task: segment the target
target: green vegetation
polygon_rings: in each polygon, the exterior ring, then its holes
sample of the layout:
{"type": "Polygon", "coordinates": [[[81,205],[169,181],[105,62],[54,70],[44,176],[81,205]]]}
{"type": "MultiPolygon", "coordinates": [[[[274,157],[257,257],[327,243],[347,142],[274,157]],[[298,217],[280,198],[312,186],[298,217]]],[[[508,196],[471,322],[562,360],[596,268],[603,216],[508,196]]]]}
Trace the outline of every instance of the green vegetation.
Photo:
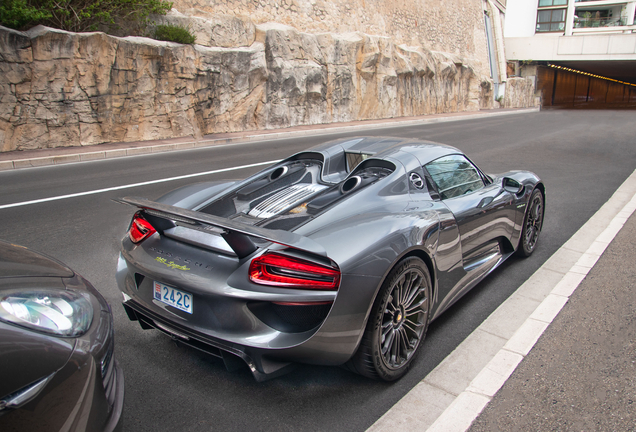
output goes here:
{"type": "Polygon", "coordinates": [[[157,25],[154,32],[153,38],[159,40],[166,41],[175,42],[183,44],[195,44],[196,36],[191,33],[190,29],[182,26],[174,25],[157,25]]]}
{"type": "Polygon", "coordinates": [[[26,0],[4,0],[0,5],[0,24],[6,27],[17,29],[21,29],[33,22],[42,22],[52,18],[52,12],[28,5],[26,0]]]}
{"type": "Polygon", "coordinates": [[[41,24],[51,27],[76,32],[115,29],[125,27],[127,34],[142,35],[148,23],[148,15],[153,14],[165,15],[172,8],[172,3],[164,0],[0,0],[0,25],[19,30],[26,30],[36,25],[41,24]]]}

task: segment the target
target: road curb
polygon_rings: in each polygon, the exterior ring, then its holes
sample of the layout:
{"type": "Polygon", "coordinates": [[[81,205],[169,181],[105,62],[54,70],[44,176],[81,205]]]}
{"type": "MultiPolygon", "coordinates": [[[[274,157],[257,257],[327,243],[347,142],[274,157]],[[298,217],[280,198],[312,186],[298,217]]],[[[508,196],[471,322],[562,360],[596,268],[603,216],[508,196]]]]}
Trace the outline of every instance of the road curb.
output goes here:
{"type": "Polygon", "coordinates": [[[570,297],[636,209],[636,171],[634,171],[612,196],[582,227],[450,354],[414,388],[367,430],[372,432],[393,431],[396,426],[432,432],[465,432],[530,351],[543,333],[565,305],[570,297]]]}
{"type": "Polygon", "coordinates": [[[359,130],[372,130],[397,127],[469,120],[488,117],[525,114],[540,111],[539,107],[510,110],[506,111],[478,112],[465,114],[461,113],[454,113],[439,117],[426,117],[401,121],[395,120],[344,126],[318,125],[314,128],[301,130],[267,133],[247,134],[242,136],[211,139],[195,140],[178,143],[170,143],[105,150],[87,151],[70,154],[53,156],[23,158],[12,160],[0,161],[0,171],[16,169],[56,165],[91,161],[155,153],[228,145],[275,139],[335,134],[359,130]]]}

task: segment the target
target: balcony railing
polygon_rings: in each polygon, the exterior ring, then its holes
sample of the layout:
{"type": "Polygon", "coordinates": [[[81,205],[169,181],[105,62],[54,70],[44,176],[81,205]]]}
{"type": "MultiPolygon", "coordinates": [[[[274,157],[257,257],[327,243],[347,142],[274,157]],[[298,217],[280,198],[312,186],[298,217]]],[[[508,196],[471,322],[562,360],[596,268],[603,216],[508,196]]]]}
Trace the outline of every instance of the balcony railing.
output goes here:
{"type": "Polygon", "coordinates": [[[636,25],[626,26],[617,26],[595,27],[581,27],[572,29],[572,34],[582,35],[585,34],[598,34],[621,33],[636,33],[636,25]]]}
{"type": "Polygon", "coordinates": [[[602,17],[598,18],[594,17],[586,18],[575,18],[574,23],[574,28],[590,28],[611,27],[622,26],[626,25],[624,21],[620,18],[608,17],[602,17]]]}

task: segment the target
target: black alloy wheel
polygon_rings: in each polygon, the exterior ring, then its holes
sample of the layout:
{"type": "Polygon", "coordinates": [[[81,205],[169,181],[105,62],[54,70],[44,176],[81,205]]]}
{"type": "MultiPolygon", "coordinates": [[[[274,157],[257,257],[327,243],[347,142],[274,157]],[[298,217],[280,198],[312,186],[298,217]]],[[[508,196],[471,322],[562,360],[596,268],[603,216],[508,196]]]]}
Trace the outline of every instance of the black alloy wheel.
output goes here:
{"type": "Polygon", "coordinates": [[[416,257],[409,257],[397,265],[389,274],[382,286],[374,304],[360,347],[347,366],[354,371],[368,377],[389,381],[397,380],[407,372],[426,333],[429,321],[429,312],[431,293],[431,280],[428,269],[424,262],[416,257]]]}
{"type": "Polygon", "coordinates": [[[526,257],[530,256],[533,252],[536,246],[542,226],[544,211],[544,205],[543,196],[540,190],[536,189],[535,188],[529,201],[524,220],[523,229],[517,251],[519,255],[526,257]]]}

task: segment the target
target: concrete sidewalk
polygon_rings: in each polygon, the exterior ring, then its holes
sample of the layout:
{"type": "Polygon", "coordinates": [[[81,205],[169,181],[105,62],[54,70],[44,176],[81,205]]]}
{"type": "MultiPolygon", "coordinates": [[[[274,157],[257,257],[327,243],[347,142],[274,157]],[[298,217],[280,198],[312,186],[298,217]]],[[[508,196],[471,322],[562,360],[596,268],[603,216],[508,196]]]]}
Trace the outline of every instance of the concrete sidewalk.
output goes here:
{"type": "Polygon", "coordinates": [[[573,294],[561,312],[470,428],[470,432],[515,431],[636,431],[636,264],[636,217],[632,215],[573,294]]]}
{"type": "Polygon", "coordinates": [[[0,152],[0,171],[5,170],[72,163],[137,155],[222,145],[231,143],[320,135],[358,131],[362,135],[372,133],[367,131],[384,128],[483,118],[496,116],[522,114],[539,111],[539,108],[524,108],[522,109],[502,109],[428,115],[424,116],[336,123],[293,127],[282,129],[213,134],[197,139],[190,137],[160,140],[117,143],[112,143],[82,147],[63,147],[23,151],[0,152]]]}

